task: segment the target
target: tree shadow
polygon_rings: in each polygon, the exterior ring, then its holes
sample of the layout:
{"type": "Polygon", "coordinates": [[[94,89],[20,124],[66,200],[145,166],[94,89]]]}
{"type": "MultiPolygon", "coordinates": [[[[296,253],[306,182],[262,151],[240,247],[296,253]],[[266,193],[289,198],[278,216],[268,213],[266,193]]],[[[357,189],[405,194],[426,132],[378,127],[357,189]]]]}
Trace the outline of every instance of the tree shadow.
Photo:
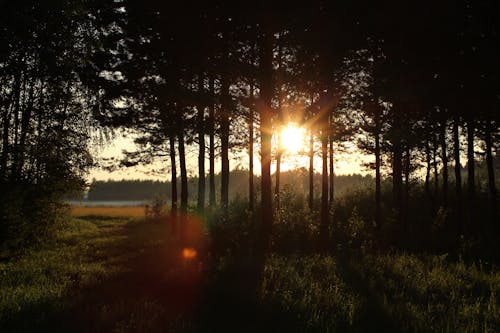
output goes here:
{"type": "MultiPolygon", "coordinates": [[[[201,300],[205,270],[203,263],[197,258],[186,259],[182,257],[182,246],[178,241],[164,239],[158,244],[146,244],[132,249],[130,244],[138,244],[133,233],[140,232],[141,226],[134,224],[125,225],[122,232],[111,231],[114,236],[119,235],[124,237],[118,237],[106,245],[109,251],[106,255],[113,256],[120,250],[133,251],[132,255],[120,255],[111,264],[119,270],[114,273],[90,284],[81,285],[78,274],[72,278],[72,283],[61,296],[49,298],[28,306],[6,319],[2,326],[7,331],[54,331],[91,332],[128,331],[163,331],[167,330],[184,331],[190,329],[201,300]]],[[[91,261],[93,257],[90,255],[87,259],[91,261]]]]}
{"type": "Polygon", "coordinates": [[[357,317],[349,331],[358,332],[401,332],[395,320],[391,316],[384,304],[383,296],[377,292],[366,278],[352,262],[357,259],[361,265],[361,257],[352,255],[348,250],[337,254],[337,266],[339,275],[348,288],[360,296],[362,300],[362,309],[357,313],[357,317]]]}
{"type": "Polygon", "coordinates": [[[231,255],[218,259],[224,261],[218,265],[223,265],[222,269],[218,269],[216,262],[211,266],[215,271],[211,274],[213,278],[204,295],[203,306],[199,315],[199,327],[205,332],[253,332],[266,331],[264,324],[265,311],[263,311],[259,297],[259,290],[261,283],[265,260],[264,254],[257,254],[245,251],[235,255],[231,255]]]}

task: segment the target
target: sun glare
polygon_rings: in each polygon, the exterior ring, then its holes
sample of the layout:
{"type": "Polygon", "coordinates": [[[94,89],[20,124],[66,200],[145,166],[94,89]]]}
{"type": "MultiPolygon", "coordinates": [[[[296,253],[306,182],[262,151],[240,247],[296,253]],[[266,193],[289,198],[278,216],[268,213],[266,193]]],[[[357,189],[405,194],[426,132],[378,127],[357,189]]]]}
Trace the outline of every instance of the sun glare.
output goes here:
{"type": "Polygon", "coordinates": [[[291,123],[281,130],[281,139],[282,145],[285,151],[292,154],[296,154],[300,151],[304,149],[304,128],[300,127],[293,123],[291,123]]]}
{"type": "Polygon", "coordinates": [[[197,257],[197,251],[193,248],[187,247],[189,248],[183,248],[182,253],[182,257],[186,260],[191,260],[197,257]]]}

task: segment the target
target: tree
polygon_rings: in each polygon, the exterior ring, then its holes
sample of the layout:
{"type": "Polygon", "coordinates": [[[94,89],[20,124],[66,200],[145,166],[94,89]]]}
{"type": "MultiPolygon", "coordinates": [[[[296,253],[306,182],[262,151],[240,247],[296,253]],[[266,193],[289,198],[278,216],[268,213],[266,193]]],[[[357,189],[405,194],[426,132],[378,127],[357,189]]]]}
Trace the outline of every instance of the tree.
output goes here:
{"type": "Polygon", "coordinates": [[[28,1],[26,2],[5,4],[0,17],[0,42],[4,46],[0,52],[0,136],[2,140],[0,149],[0,185],[2,189],[0,211],[0,227],[1,241],[9,241],[14,247],[24,242],[43,239],[49,232],[57,215],[61,210],[64,197],[84,186],[84,173],[92,163],[88,147],[92,122],[89,106],[90,100],[80,75],[85,66],[94,42],[90,35],[88,27],[93,23],[88,15],[94,4],[79,2],[72,4],[61,3],[53,4],[28,1]],[[72,5],[79,5],[75,10],[72,5]]]}

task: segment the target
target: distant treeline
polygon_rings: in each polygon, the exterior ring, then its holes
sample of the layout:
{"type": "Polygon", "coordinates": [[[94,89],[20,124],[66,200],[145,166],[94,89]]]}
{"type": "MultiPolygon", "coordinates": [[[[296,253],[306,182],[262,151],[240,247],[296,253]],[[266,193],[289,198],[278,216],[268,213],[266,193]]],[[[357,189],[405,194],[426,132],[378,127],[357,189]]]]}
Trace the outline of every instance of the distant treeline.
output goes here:
{"type": "MultiPolygon", "coordinates": [[[[94,180],[90,185],[88,192],[88,200],[96,201],[101,200],[149,200],[156,195],[162,195],[170,199],[171,189],[171,181],[135,180],[126,180],[116,181],[112,180],[104,181],[98,181],[94,180]]],[[[365,176],[358,174],[351,175],[341,175],[335,177],[335,195],[340,196],[347,192],[372,186],[374,181],[370,175],[365,176]]],[[[286,171],[281,173],[281,189],[290,188],[295,192],[306,194],[309,188],[308,171],[304,168],[291,171],[286,171]]],[[[248,186],[248,170],[234,170],[230,172],[229,193],[230,199],[239,195],[244,197],[248,196],[247,190],[248,186]]],[[[192,177],[188,179],[188,192],[190,201],[195,201],[197,197],[197,191],[198,177],[192,177]]],[[[315,191],[319,197],[321,175],[318,173],[314,174],[315,191]]],[[[218,195],[217,200],[220,196],[221,176],[217,173],[215,180],[218,195]]],[[[259,181],[256,179],[257,191],[259,188],[259,181]]],[[[208,187],[207,189],[207,199],[208,197],[208,187]]]]}

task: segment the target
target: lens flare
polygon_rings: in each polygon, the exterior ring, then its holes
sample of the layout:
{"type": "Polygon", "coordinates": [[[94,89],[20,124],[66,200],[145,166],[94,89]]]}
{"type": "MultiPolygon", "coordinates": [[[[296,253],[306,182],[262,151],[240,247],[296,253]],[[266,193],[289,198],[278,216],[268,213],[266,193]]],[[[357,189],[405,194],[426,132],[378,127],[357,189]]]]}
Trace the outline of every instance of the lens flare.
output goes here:
{"type": "Polygon", "coordinates": [[[183,259],[187,260],[191,260],[197,257],[197,251],[193,248],[187,247],[189,248],[183,248],[182,253],[182,255],[183,259]]]}

